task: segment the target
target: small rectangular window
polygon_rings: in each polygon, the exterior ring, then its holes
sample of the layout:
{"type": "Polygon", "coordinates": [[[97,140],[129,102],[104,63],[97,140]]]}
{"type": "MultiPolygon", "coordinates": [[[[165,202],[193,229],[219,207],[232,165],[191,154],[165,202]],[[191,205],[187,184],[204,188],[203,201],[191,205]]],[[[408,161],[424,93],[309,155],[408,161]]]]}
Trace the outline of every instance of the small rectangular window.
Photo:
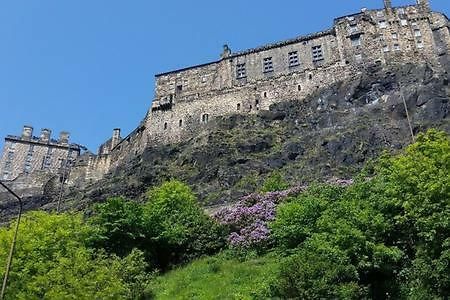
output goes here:
{"type": "Polygon", "coordinates": [[[417,37],[421,37],[422,35],[420,30],[419,29],[415,29],[414,32],[414,36],[417,37]]]}
{"type": "Polygon", "coordinates": [[[273,72],[273,66],[272,57],[268,57],[263,59],[263,71],[264,73],[273,72]]]}
{"type": "Polygon", "coordinates": [[[393,40],[397,40],[398,38],[398,34],[396,33],[392,33],[392,38],[393,40]]]}
{"type": "Polygon", "coordinates": [[[400,51],[401,49],[399,44],[394,44],[393,50],[394,49],[396,51],[400,51]]]}
{"type": "Polygon", "coordinates": [[[353,47],[361,46],[361,40],[360,36],[354,36],[350,38],[351,40],[351,42],[353,47]]]}
{"type": "Polygon", "coordinates": [[[176,89],[177,92],[181,92],[183,89],[183,85],[178,85],[177,84],[176,89]]]}
{"type": "Polygon", "coordinates": [[[296,51],[292,51],[294,52],[289,52],[288,54],[289,66],[292,67],[297,66],[299,65],[298,52],[296,51]]]}
{"type": "Polygon", "coordinates": [[[313,62],[320,61],[324,59],[323,56],[322,46],[320,45],[316,46],[313,46],[312,49],[312,54],[313,62]]]}
{"type": "Polygon", "coordinates": [[[419,49],[424,48],[424,45],[422,40],[417,40],[417,46],[419,49]]]}
{"type": "Polygon", "coordinates": [[[383,29],[388,27],[387,26],[387,25],[385,20],[380,20],[378,23],[379,28],[383,29]]]}
{"type": "Polygon", "coordinates": [[[387,45],[386,44],[383,48],[384,53],[385,52],[389,52],[390,50],[389,46],[387,45]]]}
{"type": "Polygon", "coordinates": [[[243,78],[247,77],[246,76],[246,67],[245,63],[241,63],[243,64],[237,64],[236,69],[236,76],[238,79],[243,78]]]}
{"type": "Polygon", "coordinates": [[[349,24],[349,26],[348,30],[350,34],[352,34],[358,31],[358,27],[356,23],[352,23],[354,24],[349,24]]]}

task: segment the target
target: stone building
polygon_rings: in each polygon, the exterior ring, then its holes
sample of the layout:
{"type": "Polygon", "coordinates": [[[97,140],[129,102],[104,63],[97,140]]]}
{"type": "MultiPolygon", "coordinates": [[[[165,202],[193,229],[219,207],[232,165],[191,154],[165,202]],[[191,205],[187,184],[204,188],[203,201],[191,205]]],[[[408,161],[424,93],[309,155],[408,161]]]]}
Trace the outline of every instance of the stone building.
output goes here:
{"type": "Polygon", "coordinates": [[[390,0],[384,0],[384,8],[375,10],[363,9],[358,13],[336,18],[331,28],[323,31],[239,52],[233,52],[225,45],[219,60],[156,75],[155,97],[146,115],[137,128],[124,138],[120,138],[120,131],[115,130],[112,137],[100,147],[98,155],[88,153],[77,160],[71,174],[70,183],[100,179],[124,161],[136,157],[147,147],[154,145],[180,141],[196,133],[217,117],[230,114],[255,114],[262,110],[268,110],[271,104],[291,100],[301,101],[319,89],[343,80],[350,80],[374,67],[380,67],[411,62],[427,64],[438,73],[446,73],[441,66],[442,60],[447,59],[450,48],[449,19],[442,13],[432,11],[428,0],[417,0],[414,4],[393,8],[390,0]]]}
{"type": "Polygon", "coordinates": [[[0,175],[2,180],[14,180],[20,175],[27,175],[38,171],[42,171],[55,174],[63,174],[79,156],[82,148],[80,145],[69,143],[69,132],[61,132],[58,139],[52,139],[51,134],[51,130],[47,129],[42,129],[39,137],[33,136],[33,127],[29,126],[24,126],[21,136],[8,135],[5,139],[4,150],[0,162],[0,175]]]}

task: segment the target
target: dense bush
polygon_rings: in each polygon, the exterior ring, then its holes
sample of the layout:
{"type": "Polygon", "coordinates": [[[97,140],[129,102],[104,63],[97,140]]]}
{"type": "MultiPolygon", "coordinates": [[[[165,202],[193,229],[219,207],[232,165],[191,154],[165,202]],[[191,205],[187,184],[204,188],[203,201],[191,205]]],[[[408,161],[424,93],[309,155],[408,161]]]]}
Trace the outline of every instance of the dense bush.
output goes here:
{"type": "Polygon", "coordinates": [[[120,256],[128,255],[134,248],[143,248],[145,233],[143,223],[143,213],[141,204],[129,201],[119,197],[109,199],[104,203],[96,205],[94,209],[94,215],[90,218],[89,222],[95,229],[90,238],[94,247],[104,248],[108,252],[114,253],[120,256]]]}
{"type": "MultiPolygon", "coordinates": [[[[62,214],[58,215],[41,212],[34,212],[24,216],[21,223],[12,267],[6,293],[6,299],[115,299],[119,298],[128,299],[131,294],[140,296],[149,277],[140,269],[127,269],[123,266],[131,264],[145,267],[145,263],[137,252],[122,260],[114,256],[110,256],[103,252],[94,251],[86,246],[88,236],[92,233],[92,228],[84,224],[81,215],[62,214]]],[[[5,263],[13,232],[13,228],[0,228],[0,261],[5,263]]],[[[0,278],[4,276],[3,266],[0,270],[0,278]]]]}
{"type": "Polygon", "coordinates": [[[249,249],[250,248],[261,249],[268,246],[270,239],[270,232],[268,226],[269,221],[272,221],[275,217],[276,206],[281,200],[285,199],[290,195],[297,194],[305,188],[301,186],[282,191],[263,193],[257,193],[242,197],[239,202],[230,207],[224,208],[218,211],[214,216],[220,223],[227,226],[230,232],[228,239],[229,244],[233,247],[249,249]]]}
{"type": "Polygon", "coordinates": [[[204,255],[214,254],[224,246],[225,240],[224,228],[204,213],[202,209],[198,204],[196,197],[188,186],[176,180],[172,180],[163,184],[159,187],[149,190],[147,194],[148,200],[144,207],[144,223],[147,239],[152,245],[157,264],[164,269],[171,265],[189,261],[194,258],[204,255]]]}
{"type": "Polygon", "coordinates": [[[417,142],[406,149],[405,153],[394,157],[385,156],[372,168],[367,169],[353,185],[340,191],[326,188],[314,193],[308,192],[278,207],[276,219],[270,224],[276,244],[295,253],[292,257],[287,257],[282,264],[278,281],[280,295],[284,297],[317,298],[353,298],[358,297],[381,298],[404,298],[425,299],[450,297],[450,278],[448,270],[450,265],[450,177],[450,145],[448,137],[443,133],[432,131],[418,137],[417,142]]]}

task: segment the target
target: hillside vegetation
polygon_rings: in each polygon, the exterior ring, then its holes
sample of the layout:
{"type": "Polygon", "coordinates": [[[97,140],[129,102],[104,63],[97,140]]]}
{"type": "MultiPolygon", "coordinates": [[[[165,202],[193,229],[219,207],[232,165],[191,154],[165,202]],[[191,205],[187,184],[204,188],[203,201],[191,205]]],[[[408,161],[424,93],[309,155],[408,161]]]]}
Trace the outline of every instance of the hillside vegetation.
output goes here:
{"type": "MultiPolygon", "coordinates": [[[[259,192],[242,197],[234,204],[208,216],[199,205],[196,196],[186,184],[173,179],[148,190],[144,204],[117,197],[92,207],[88,214],[33,212],[26,215],[22,222],[6,295],[6,299],[265,299],[447,299],[450,295],[450,140],[447,133],[431,130],[418,136],[415,142],[397,155],[383,154],[375,161],[366,164],[362,171],[351,180],[305,185],[288,185],[283,173],[275,172],[266,180],[259,192]]],[[[0,262],[5,262],[13,231],[9,228],[0,228],[0,262]]]]}

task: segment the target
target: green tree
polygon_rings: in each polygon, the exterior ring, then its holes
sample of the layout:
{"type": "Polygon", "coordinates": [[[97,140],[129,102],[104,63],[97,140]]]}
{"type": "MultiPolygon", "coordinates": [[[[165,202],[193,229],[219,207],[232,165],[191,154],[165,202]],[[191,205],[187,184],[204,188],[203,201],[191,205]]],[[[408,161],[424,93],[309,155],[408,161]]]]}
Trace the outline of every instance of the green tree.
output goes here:
{"type": "Polygon", "coordinates": [[[94,208],[94,215],[90,218],[89,222],[95,229],[90,239],[94,247],[103,248],[109,253],[113,253],[123,257],[131,252],[133,248],[138,248],[142,249],[145,236],[143,221],[143,214],[142,205],[119,197],[107,199],[106,203],[96,205],[94,208]]]}
{"type": "MultiPolygon", "coordinates": [[[[7,290],[7,299],[125,299],[131,292],[127,282],[122,276],[122,265],[120,259],[108,256],[104,253],[94,251],[86,246],[87,237],[93,232],[88,225],[84,224],[81,215],[59,214],[51,214],[43,212],[32,212],[24,216],[20,225],[20,232],[18,237],[14,259],[7,290]]],[[[6,261],[7,253],[12,237],[12,228],[0,228],[0,262],[6,261]]],[[[0,276],[3,277],[3,267],[0,271],[0,276]]]]}
{"type": "Polygon", "coordinates": [[[153,255],[156,259],[156,263],[164,269],[171,265],[188,261],[194,258],[202,255],[213,254],[223,247],[225,242],[224,237],[223,227],[207,216],[198,204],[196,197],[188,186],[176,180],[172,180],[148,191],[147,195],[148,201],[144,207],[144,219],[148,244],[152,244],[153,255]]]}

